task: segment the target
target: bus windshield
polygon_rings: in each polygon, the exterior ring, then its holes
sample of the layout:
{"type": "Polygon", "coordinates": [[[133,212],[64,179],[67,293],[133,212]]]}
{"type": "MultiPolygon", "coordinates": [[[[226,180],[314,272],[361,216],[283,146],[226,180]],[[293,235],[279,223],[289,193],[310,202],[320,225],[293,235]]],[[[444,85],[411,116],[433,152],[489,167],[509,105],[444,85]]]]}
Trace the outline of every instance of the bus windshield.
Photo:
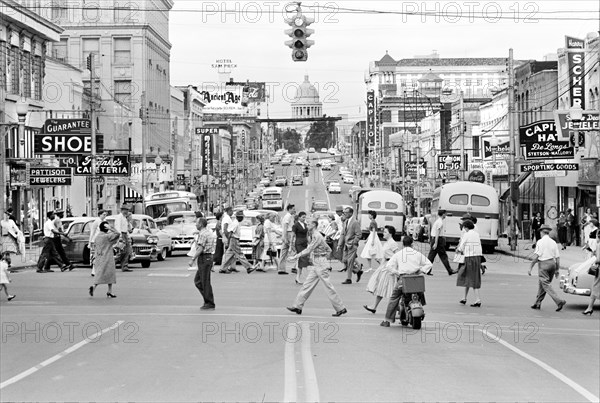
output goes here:
{"type": "Polygon", "coordinates": [[[263,193],[263,200],[277,200],[282,198],[283,197],[279,194],[271,193],[263,193]]]}
{"type": "Polygon", "coordinates": [[[179,211],[187,211],[188,207],[187,203],[183,201],[178,201],[180,202],[175,202],[146,206],[146,214],[154,218],[159,218],[166,217],[169,213],[179,211]]]}

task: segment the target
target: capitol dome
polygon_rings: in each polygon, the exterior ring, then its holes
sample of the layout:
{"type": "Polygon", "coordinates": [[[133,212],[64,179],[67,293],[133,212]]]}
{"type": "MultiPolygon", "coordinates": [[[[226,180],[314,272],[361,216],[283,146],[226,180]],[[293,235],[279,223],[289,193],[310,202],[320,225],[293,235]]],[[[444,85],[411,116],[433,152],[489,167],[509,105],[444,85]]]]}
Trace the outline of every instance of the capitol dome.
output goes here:
{"type": "Polygon", "coordinates": [[[309,81],[308,75],[305,75],[304,82],[300,85],[296,94],[296,98],[292,104],[292,117],[322,117],[322,104],[319,100],[319,95],[317,90],[309,81]]]}

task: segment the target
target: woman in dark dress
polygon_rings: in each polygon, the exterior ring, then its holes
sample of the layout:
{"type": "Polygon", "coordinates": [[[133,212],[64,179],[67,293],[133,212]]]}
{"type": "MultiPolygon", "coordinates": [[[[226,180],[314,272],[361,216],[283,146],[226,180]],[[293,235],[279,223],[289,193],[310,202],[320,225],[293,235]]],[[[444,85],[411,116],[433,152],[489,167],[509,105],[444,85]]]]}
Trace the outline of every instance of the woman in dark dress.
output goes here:
{"type": "Polygon", "coordinates": [[[215,229],[217,240],[215,248],[215,252],[213,256],[213,261],[214,265],[221,265],[224,252],[224,248],[221,231],[222,212],[217,212],[215,216],[217,220],[217,223],[215,229]]]}
{"type": "Polygon", "coordinates": [[[532,223],[532,227],[531,227],[534,233],[534,240],[533,247],[535,247],[537,242],[537,241],[541,239],[540,228],[544,222],[543,218],[542,218],[540,213],[538,212],[534,218],[533,219],[532,223]]]}
{"type": "MultiPolygon", "coordinates": [[[[293,238],[294,236],[293,243],[295,248],[296,254],[301,252],[308,247],[308,230],[306,222],[306,212],[299,212],[297,217],[297,221],[292,227],[293,238]]],[[[309,255],[303,256],[298,259],[297,267],[298,267],[295,280],[297,284],[303,284],[300,281],[300,277],[302,272],[302,268],[309,266],[309,255]]]]}

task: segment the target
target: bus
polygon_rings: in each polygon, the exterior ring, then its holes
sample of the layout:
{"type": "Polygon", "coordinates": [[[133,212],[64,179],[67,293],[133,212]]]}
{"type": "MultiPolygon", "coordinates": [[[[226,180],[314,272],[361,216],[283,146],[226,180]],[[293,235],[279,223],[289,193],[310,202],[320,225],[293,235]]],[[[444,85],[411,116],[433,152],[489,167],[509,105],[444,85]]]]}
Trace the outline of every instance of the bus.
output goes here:
{"type": "Polygon", "coordinates": [[[353,199],[356,204],[356,217],[360,225],[362,233],[362,239],[368,238],[369,233],[368,229],[370,222],[368,212],[370,209],[377,213],[376,221],[378,228],[378,235],[382,236],[384,226],[389,225],[393,226],[396,230],[396,234],[393,239],[400,240],[404,231],[405,217],[405,203],[402,195],[389,189],[362,188],[354,191],[353,195],[353,199]]]}
{"type": "Polygon", "coordinates": [[[446,240],[446,245],[457,245],[461,236],[460,224],[462,216],[468,213],[477,219],[476,227],[480,237],[483,250],[492,252],[498,244],[499,221],[500,209],[498,195],[494,187],[482,183],[465,181],[460,181],[446,184],[434,190],[431,207],[432,220],[437,219],[437,211],[441,209],[446,210],[443,235],[446,240]]]}
{"type": "Polygon", "coordinates": [[[198,210],[199,202],[197,195],[195,193],[184,191],[174,191],[159,192],[148,195],[145,199],[145,214],[155,219],[158,224],[162,224],[166,219],[169,213],[180,211],[194,211],[198,210]]]}
{"type": "Polygon", "coordinates": [[[283,208],[282,190],[281,187],[268,187],[263,190],[262,195],[262,209],[269,209],[281,211],[283,208]]]}

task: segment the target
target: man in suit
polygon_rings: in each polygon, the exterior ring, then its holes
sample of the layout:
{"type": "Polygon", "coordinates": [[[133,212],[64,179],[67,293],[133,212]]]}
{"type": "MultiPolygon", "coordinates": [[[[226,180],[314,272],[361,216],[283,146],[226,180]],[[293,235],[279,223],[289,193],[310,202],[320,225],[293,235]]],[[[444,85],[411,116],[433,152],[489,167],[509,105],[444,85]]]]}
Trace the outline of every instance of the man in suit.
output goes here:
{"type": "Polygon", "coordinates": [[[362,235],[360,225],[359,223],[353,215],[354,211],[351,207],[346,207],[344,210],[344,214],[346,218],[345,222],[343,224],[342,233],[338,248],[343,251],[342,261],[345,265],[345,270],[347,273],[347,279],[341,284],[352,284],[352,275],[354,271],[357,275],[357,282],[359,282],[364,271],[355,267],[355,262],[357,254],[358,245],[362,235]]]}

